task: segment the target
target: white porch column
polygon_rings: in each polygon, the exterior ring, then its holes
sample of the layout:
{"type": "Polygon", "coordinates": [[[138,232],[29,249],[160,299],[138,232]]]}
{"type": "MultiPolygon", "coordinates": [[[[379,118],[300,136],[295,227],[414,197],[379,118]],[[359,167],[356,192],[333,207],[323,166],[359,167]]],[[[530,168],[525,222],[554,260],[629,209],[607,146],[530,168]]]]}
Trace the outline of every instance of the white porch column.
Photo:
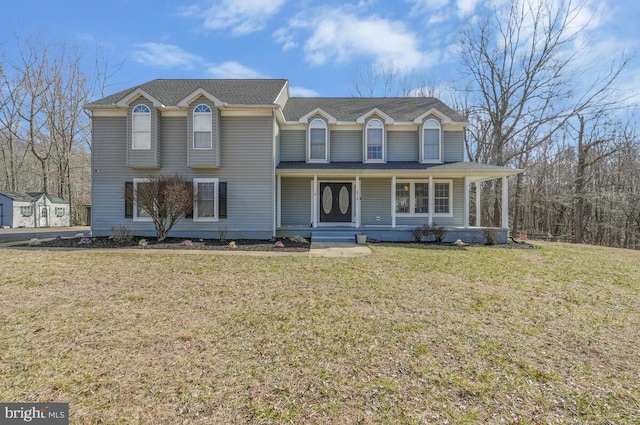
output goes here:
{"type": "Polygon", "coordinates": [[[395,206],[396,194],[396,175],[392,176],[391,187],[391,212],[392,224],[392,228],[396,228],[396,210],[395,206]]]}
{"type": "Polygon", "coordinates": [[[355,214],[356,228],[359,228],[361,224],[360,222],[361,220],[361,205],[360,201],[361,199],[360,191],[361,193],[360,184],[361,186],[359,175],[356,175],[355,188],[355,214]]]}
{"type": "Polygon", "coordinates": [[[509,224],[508,199],[508,180],[506,176],[502,178],[502,218],[501,220],[502,228],[509,228],[509,224]]]}
{"type": "Polygon", "coordinates": [[[476,181],[475,185],[476,189],[476,216],[475,221],[476,221],[475,225],[478,227],[482,226],[481,225],[482,212],[481,211],[481,200],[482,182],[480,181],[476,181]]]}
{"type": "Polygon", "coordinates": [[[428,225],[431,226],[433,225],[433,217],[435,209],[435,198],[433,178],[432,176],[429,176],[428,191],[428,225]]]}
{"type": "Polygon", "coordinates": [[[470,200],[470,194],[469,179],[466,175],[464,178],[464,219],[463,221],[465,229],[469,227],[470,200]]]}
{"type": "Polygon", "coordinates": [[[314,175],[313,181],[312,194],[313,201],[312,204],[313,211],[312,212],[312,223],[313,221],[312,227],[316,228],[317,227],[318,217],[318,192],[317,194],[318,188],[317,189],[318,182],[317,175],[314,175]]]}
{"type": "Polygon", "coordinates": [[[277,192],[276,205],[276,228],[280,228],[281,226],[281,200],[282,188],[281,177],[279,174],[277,177],[276,188],[277,192]]]}

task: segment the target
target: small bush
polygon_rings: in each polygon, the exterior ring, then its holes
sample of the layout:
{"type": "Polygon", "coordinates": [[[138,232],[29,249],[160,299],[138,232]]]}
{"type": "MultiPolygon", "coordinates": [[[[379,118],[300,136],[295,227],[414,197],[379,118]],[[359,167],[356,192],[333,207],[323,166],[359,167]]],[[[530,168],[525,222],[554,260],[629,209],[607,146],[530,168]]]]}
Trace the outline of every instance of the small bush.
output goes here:
{"type": "Polygon", "coordinates": [[[84,237],[84,233],[79,233],[75,235],[76,240],[77,239],[80,239],[84,237]]]}
{"type": "Polygon", "coordinates": [[[425,237],[425,229],[428,228],[428,225],[422,225],[412,229],[411,232],[416,243],[417,242],[421,242],[423,237],[424,235],[425,237]]]}
{"type": "Polygon", "coordinates": [[[229,228],[227,224],[219,224],[218,227],[218,232],[219,240],[222,241],[226,240],[227,235],[229,228]]]}
{"type": "Polygon", "coordinates": [[[282,241],[278,241],[275,243],[275,247],[278,248],[284,248],[284,245],[282,241]]]}
{"type": "Polygon", "coordinates": [[[182,245],[188,247],[192,247],[193,245],[193,244],[192,240],[184,240],[182,243],[182,245]]]}
{"type": "Polygon", "coordinates": [[[485,243],[488,245],[495,245],[499,243],[498,235],[498,231],[496,229],[490,228],[486,228],[482,230],[482,232],[485,238],[485,243]]]}
{"type": "Polygon", "coordinates": [[[307,239],[299,235],[295,235],[291,237],[290,236],[289,240],[295,243],[302,243],[307,244],[309,243],[307,239]]]}
{"type": "Polygon", "coordinates": [[[445,227],[441,226],[432,225],[430,229],[430,231],[433,235],[436,243],[441,243],[444,241],[447,231],[445,227]]]}
{"type": "Polygon", "coordinates": [[[33,238],[29,240],[29,246],[37,246],[41,245],[41,241],[37,238],[33,238]]]}
{"type": "Polygon", "coordinates": [[[112,227],[112,238],[116,243],[130,242],[133,238],[133,230],[129,227],[123,224],[112,227]]]}
{"type": "Polygon", "coordinates": [[[413,237],[416,242],[421,242],[424,238],[428,238],[433,235],[434,242],[438,243],[442,243],[445,237],[447,232],[446,228],[442,226],[438,226],[434,224],[430,225],[426,224],[417,227],[411,230],[413,237]]]}
{"type": "Polygon", "coordinates": [[[148,243],[146,239],[140,239],[138,243],[138,245],[142,247],[146,247],[148,243]]]}
{"type": "Polygon", "coordinates": [[[84,237],[83,238],[82,237],[78,243],[82,245],[87,245],[92,243],[92,240],[90,238],[84,237]]]}

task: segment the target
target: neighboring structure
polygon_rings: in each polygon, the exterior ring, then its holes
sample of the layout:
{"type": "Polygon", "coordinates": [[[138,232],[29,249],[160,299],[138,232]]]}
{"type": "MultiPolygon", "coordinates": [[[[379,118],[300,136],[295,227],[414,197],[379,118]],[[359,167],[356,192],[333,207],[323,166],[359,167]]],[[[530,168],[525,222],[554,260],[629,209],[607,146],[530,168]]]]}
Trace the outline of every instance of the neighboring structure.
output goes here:
{"type": "MultiPolygon", "coordinates": [[[[113,226],[123,223],[133,227],[137,235],[154,235],[153,226],[148,216],[134,205],[124,202],[123,192],[128,188],[143,183],[149,175],[177,173],[192,179],[197,200],[193,216],[176,224],[170,235],[181,237],[215,238],[225,230],[228,238],[268,238],[343,230],[348,234],[360,233],[383,240],[411,240],[411,229],[422,224],[435,224],[449,227],[447,239],[482,240],[480,229],[470,226],[470,188],[487,180],[502,179],[502,228],[497,230],[501,240],[506,241],[508,230],[508,177],[521,171],[509,168],[464,162],[465,118],[435,98],[290,98],[287,80],[154,80],[85,105],[92,113],[93,136],[92,151],[92,235],[109,235],[113,226]]],[[[477,211],[474,224],[480,226],[480,215],[477,211]]]]}
{"type": "Polygon", "coordinates": [[[7,227],[12,228],[25,227],[29,228],[38,227],[63,227],[70,226],[70,210],[68,202],[58,197],[42,192],[6,192],[0,191],[0,227],[7,227]]]}

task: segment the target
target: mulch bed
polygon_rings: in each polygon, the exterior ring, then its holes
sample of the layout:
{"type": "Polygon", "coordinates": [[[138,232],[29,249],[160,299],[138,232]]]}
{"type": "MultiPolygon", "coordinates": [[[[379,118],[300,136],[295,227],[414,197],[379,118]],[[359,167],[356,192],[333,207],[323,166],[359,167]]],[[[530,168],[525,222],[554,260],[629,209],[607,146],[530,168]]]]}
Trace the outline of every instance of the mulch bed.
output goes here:
{"type": "MultiPolygon", "coordinates": [[[[58,238],[46,241],[41,241],[39,247],[58,248],[107,249],[111,248],[144,249],[161,249],[206,250],[253,251],[298,252],[308,252],[310,243],[294,242],[288,239],[277,239],[273,241],[246,239],[234,241],[237,248],[232,248],[229,241],[223,241],[216,239],[201,239],[167,238],[159,243],[154,237],[147,238],[135,237],[129,242],[117,242],[107,237],[79,238],[58,238]],[[139,245],[141,238],[146,240],[146,246],[139,245]],[[285,247],[276,247],[278,241],[282,243],[285,247]]],[[[28,243],[17,246],[28,247],[28,243]]]]}

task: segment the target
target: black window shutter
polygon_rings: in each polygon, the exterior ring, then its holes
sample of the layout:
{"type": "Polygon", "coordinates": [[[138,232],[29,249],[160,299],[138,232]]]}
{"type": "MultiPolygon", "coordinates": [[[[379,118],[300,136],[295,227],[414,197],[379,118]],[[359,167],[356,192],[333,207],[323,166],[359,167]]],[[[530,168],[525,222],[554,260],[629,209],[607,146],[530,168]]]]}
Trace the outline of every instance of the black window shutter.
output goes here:
{"type": "Polygon", "coordinates": [[[218,208],[219,218],[227,218],[227,182],[219,182],[218,193],[218,204],[219,202],[218,208]]]}
{"type": "Polygon", "coordinates": [[[125,201],[124,208],[124,212],[125,218],[133,218],[133,204],[132,200],[133,192],[133,182],[125,182],[124,197],[125,201]]]}
{"type": "MultiPolygon", "coordinates": [[[[193,191],[194,189],[194,187],[193,182],[187,181],[189,182],[185,182],[186,188],[186,190],[193,191]]],[[[190,210],[186,215],[185,213],[185,218],[193,218],[193,204],[190,210]]],[[[196,201],[195,196],[196,195],[194,192],[194,205],[196,201]]]]}

